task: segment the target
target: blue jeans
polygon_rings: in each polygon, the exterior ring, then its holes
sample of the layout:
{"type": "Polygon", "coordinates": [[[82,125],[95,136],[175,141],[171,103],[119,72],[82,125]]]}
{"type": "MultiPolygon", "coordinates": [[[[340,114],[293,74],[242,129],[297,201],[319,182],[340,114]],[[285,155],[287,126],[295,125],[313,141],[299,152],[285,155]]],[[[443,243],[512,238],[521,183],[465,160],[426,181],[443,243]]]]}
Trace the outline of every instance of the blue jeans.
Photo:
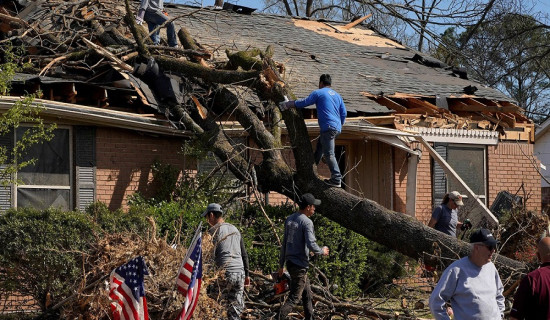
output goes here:
{"type": "Polygon", "coordinates": [[[331,173],[331,181],[336,183],[340,183],[342,178],[338,164],[335,155],[335,139],[339,132],[333,129],[328,130],[320,133],[320,137],[317,143],[316,149],[314,154],[315,162],[318,165],[321,160],[322,156],[324,156],[331,173]]]}
{"type": "MultiPolygon", "coordinates": [[[[145,12],[144,19],[147,23],[150,32],[167,21],[170,18],[159,11],[155,11],[147,10],[145,12]]],[[[173,47],[177,46],[177,39],[175,30],[175,26],[173,22],[171,22],[166,25],[167,31],[168,42],[169,46],[173,47]]],[[[158,30],[150,36],[155,45],[160,45],[160,30],[158,30]]]]}

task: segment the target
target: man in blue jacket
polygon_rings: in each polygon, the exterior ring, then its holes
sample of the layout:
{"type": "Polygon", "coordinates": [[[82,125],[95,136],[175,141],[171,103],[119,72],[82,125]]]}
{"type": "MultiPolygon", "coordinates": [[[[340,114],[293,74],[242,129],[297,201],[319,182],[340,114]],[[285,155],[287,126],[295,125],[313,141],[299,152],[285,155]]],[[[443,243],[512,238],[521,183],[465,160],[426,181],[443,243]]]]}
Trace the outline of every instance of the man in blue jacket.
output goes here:
{"type": "Polygon", "coordinates": [[[313,224],[309,217],[313,215],[315,211],[315,207],[321,204],[320,200],[315,198],[312,194],[306,193],[301,198],[299,202],[299,211],[292,214],[286,219],[284,229],[284,236],[280,254],[278,271],[279,277],[283,276],[285,263],[291,279],[290,284],[290,292],[287,300],[280,310],[277,318],[280,320],[286,319],[288,315],[292,310],[296,303],[301,299],[304,310],[306,320],[313,320],[313,313],[312,294],[309,280],[307,276],[310,252],[319,255],[327,256],[329,253],[329,248],[325,246],[321,248],[316,242],[313,224]]]}
{"type": "Polygon", "coordinates": [[[341,187],[342,176],[335,155],[335,139],[340,134],[347,115],[345,105],[341,96],[331,88],[331,78],[329,74],[321,74],[319,82],[319,89],[315,90],[306,98],[293,101],[281,102],[280,107],[282,111],[286,110],[293,107],[299,108],[303,108],[316,103],[318,123],[320,128],[320,137],[317,144],[314,156],[316,165],[318,165],[322,157],[324,156],[331,173],[331,178],[324,181],[329,185],[336,187],[341,187]]]}

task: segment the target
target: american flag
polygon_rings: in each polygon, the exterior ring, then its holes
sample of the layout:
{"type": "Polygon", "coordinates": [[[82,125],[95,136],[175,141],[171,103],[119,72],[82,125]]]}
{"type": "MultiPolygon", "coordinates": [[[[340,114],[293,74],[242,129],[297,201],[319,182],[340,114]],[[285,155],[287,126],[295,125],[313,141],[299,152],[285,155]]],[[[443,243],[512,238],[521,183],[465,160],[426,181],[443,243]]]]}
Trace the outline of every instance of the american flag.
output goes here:
{"type": "Polygon", "coordinates": [[[131,260],[127,263],[113,270],[110,277],[110,291],[109,295],[112,300],[111,305],[111,309],[115,320],[149,320],[145,295],[144,276],[149,274],[143,257],[139,256],[131,260]]]}
{"type": "Polygon", "coordinates": [[[197,229],[192,242],[188,249],[186,256],[178,273],[177,282],[177,290],[185,296],[185,302],[183,308],[178,318],[180,320],[187,320],[191,318],[198,300],[202,278],[202,249],[201,247],[202,239],[200,230],[202,222],[197,229]]]}

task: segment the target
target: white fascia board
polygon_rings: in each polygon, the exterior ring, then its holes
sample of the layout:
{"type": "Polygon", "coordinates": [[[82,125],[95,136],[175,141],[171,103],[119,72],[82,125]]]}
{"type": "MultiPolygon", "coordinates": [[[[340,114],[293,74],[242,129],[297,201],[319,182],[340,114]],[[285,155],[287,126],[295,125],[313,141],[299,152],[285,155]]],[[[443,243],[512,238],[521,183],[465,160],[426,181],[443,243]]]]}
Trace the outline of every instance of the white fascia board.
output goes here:
{"type": "MultiPolygon", "coordinates": [[[[151,119],[132,113],[79,105],[39,99],[33,101],[34,106],[42,108],[42,115],[53,117],[57,117],[66,121],[71,121],[109,127],[114,127],[127,129],[144,132],[173,136],[179,136],[183,137],[192,135],[188,131],[180,130],[171,126],[167,120],[151,119]]],[[[0,112],[8,109],[21,98],[17,97],[12,97],[2,96],[0,99],[0,112]]]]}
{"type": "Polygon", "coordinates": [[[454,143],[459,144],[498,145],[499,133],[495,131],[481,130],[450,129],[418,127],[406,127],[407,131],[417,132],[425,141],[430,142],[454,143]]]}

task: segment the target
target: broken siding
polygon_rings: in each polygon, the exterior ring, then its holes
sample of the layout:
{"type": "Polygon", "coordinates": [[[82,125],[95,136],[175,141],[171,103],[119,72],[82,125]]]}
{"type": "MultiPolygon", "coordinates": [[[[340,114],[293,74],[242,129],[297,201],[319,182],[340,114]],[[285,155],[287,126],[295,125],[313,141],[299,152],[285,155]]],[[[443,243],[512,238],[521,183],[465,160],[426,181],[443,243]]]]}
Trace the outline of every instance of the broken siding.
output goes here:
{"type": "MultiPolygon", "coordinates": [[[[11,208],[12,198],[12,186],[10,185],[4,186],[0,184],[0,212],[6,211],[11,208]]],[[[0,146],[6,150],[10,154],[13,149],[14,145],[14,141],[13,132],[0,136],[0,146]]],[[[0,171],[4,172],[2,171],[7,167],[4,165],[0,165],[0,171]]],[[[12,161],[8,157],[7,162],[12,161]]]]}

